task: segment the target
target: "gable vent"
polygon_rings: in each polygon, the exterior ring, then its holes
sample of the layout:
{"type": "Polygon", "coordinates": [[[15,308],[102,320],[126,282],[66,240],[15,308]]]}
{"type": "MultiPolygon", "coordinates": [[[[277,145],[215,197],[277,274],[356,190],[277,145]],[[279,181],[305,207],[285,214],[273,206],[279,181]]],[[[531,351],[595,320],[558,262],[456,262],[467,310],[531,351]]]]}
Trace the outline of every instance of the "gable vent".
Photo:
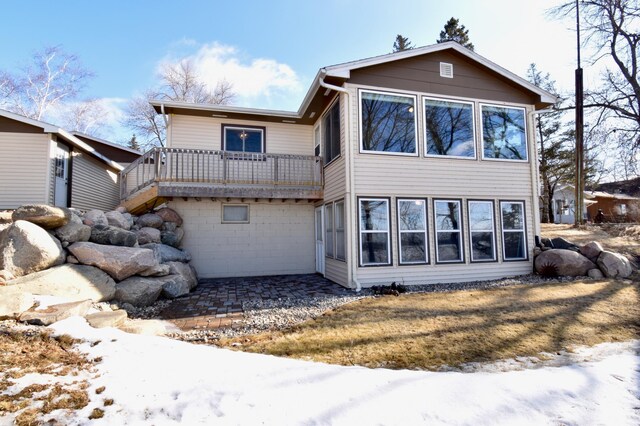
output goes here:
{"type": "Polygon", "coordinates": [[[440,62],[440,76],[442,77],[449,78],[453,78],[453,65],[449,63],[440,62]]]}

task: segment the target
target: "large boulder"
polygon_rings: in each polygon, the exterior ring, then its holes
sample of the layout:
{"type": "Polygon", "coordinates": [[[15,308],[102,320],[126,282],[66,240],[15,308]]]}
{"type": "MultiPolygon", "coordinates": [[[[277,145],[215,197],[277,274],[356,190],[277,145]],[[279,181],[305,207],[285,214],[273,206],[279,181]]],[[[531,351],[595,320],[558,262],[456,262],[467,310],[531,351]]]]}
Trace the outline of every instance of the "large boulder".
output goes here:
{"type": "Polygon", "coordinates": [[[535,270],[539,273],[543,272],[548,268],[554,268],[556,273],[561,276],[587,276],[589,270],[597,267],[596,265],[588,259],[575,251],[559,249],[552,249],[541,252],[535,259],[535,270]]]}
{"type": "Polygon", "coordinates": [[[66,256],[59,240],[37,225],[28,221],[18,220],[10,225],[0,233],[0,270],[5,270],[18,277],[46,269],[63,263],[66,256]]]}
{"type": "Polygon", "coordinates": [[[179,262],[169,262],[165,265],[168,265],[170,274],[177,275],[181,276],[187,282],[189,286],[189,290],[193,289],[198,285],[198,280],[196,272],[194,268],[190,265],[185,263],[179,262]]]}
{"type": "Polygon", "coordinates": [[[6,286],[0,287],[0,300],[9,297],[13,297],[17,294],[28,293],[39,295],[59,296],[74,301],[89,299],[98,302],[111,300],[115,294],[115,283],[111,277],[99,269],[91,266],[66,264],[8,281],[6,286]]]}
{"type": "Polygon", "coordinates": [[[157,277],[169,275],[172,272],[168,264],[158,264],[137,274],[146,277],[157,277]]]}
{"type": "Polygon", "coordinates": [[[161,239],[162,244],[168,245],[173,247],[178,248],[180,242],[176,233],[171,231],[163,231],[160,236],[160,241],[161,239]]]}
{"type": "Polygon", "coordinates": [[[105,218],[106,216],[109,225],[126,230],[130,229],[132,224],[129,221],[123,214],[117,211],[111,211],[106,213],[105,214],[105,218]]]}
{"type": "Polygon", "coordinates": [[[579,247],[573,243],[565,239],[560,237],[558,237],[551,239],[552,248],[559,249],[570,250],[578,252],[579,251],[579,247]]]}
{"type": "Polygon", "coordinates": [[[152,249],[159,263],[174,262],[172,261],[183,262],[187,262],[191,261],[191,256],[188,252],[163,244],[156,244],[152,243],[150,244],[146,244],[142,246],[143,248],[152,249]]]}
{"type": "Polygon", "coordinates": [[[116,289],[115,299],[120,302],[124,303],[128,303],[135,306],[147,306],[155,302],[161,294],[164,283],[160,278],[151,278],[134,276],[136,277],[131,277],[117,284],[116,289]]]}
{"type": "Polygon", "coordinates": [[[131,229],[134,225],[134,220],[133,216],[129,213],[122,213],[123,216],[128,223],[128,229],[131,229]]]}
{"type": "Polygon", "coordinates": [[[168,207],[164,207],[154,212],[165,222],[169,222],[174,223],[178,226],[182,225],[183,221],[180,215],[176,211],[168,207]]]}
{"type": "Polygon", "coordinates": [[[89,241],[99,244],[118,246],[133,247],[137,242],[136,233],[116,227],[110,226],[97,225],[91,228],[91,236],[89,241]]]}
{"type": "Polygon", "coordinates": [[[98,225],[107,226],[109,225],[108,220],[105,214],[100,210],[94,210],[87,211],[84,215],[83,222],[84,224],[92,227],[98,225]]]}
{"type": "Polygon", "coordinates": [[[106,311],[93,313],[85,316],[85,318],[90,325],[95,328],[116,327],[123,325],[126,321],[128,317],[127,312],[121,309],[114,311],[106,311]]]}
{"type": "Polygon", "coordinates": [[[61,320],[75,316],[84,316],[92,305],[92,300],[85,300],[83,301],[78,301],[53,305],[51,305],[44,309],[32,308],[20,315],[19,320],[31,324],[47,326],[61,320]]]}
{"type": "Polygon", "coordinates": [[[176,274],[173,274],[162,277],[156,278],[159,282],[162,282],[162,295],[167,298],[170,299],[176,298],[189,293],[190,289],[190,285],[184,277],[176,274]]]}
{"type": "Polygon", "coordinates": [[[63,242],[72,243],[82,241],[88,241],[91,235],[91,227],[83,224],[81,219],[76,214],[71,214],[69,222],[65,225],[54,230],[54,235],[63,242]]]}
{"type": "Polygon", "coordinates": [[[628,278],[633,272],[632,266],[627,258],[620,254],[608,251],[602,251],[597,259],[597,263],[600,269],[606,277],[613,278],[628,278]]]}
{"type": "Polygon", "coordinates": [[[82,264],[95,266],[103,270],[117,280],[120,281],[154,266],[158,263],[152,250],[143,248],[139,248],[101,245],[89,242],[80,242],[69,245],[69,250],[78,260],[82,264]]]}
{"type": "Polygon", "coordinates": [[[158,229],[162,227],[163,220],[158,214],[148,213],[138,217],[137,221],[137,225],[142,228],[147,227],[157,228],[158,229]]]}
{"type": "Polygon", "coordinates": [[[134,232],[137,236],[138,243],[141,245],[152,243],[161,243],[161,233],[159,229],[155,228],[148,227],[144,227],[134,232]]]}
{"type": "Polygon", "coordinates": [[[67,224],[70,219],[71,213],[69,209],[45,205],[38,204],[34,205],[24,205],[15,210],[12,215],[13,221],[24,220],[35,224],[45,229],[53,229],[67,224]]]}
{"type": "Polygon", "coordinates": [[[600,254],[604,249],[600,243],[595,241],[592,241],[580,247],[580,253],[588,258],[595,263],[600,254]]]}
{"type": "Polygon", "coordinates": [[[0,320],[17,318],[21,313],[31,308],[35,302],[33,295],[29,293],[18,293],[8,297],[0,297],[0,320]]]}

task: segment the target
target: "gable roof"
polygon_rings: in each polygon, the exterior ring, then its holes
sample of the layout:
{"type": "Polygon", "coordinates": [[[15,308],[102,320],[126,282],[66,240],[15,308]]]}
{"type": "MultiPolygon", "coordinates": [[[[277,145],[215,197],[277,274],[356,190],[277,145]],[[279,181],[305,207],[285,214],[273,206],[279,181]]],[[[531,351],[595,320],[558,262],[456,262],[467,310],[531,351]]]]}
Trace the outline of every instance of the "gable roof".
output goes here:
{"type": "Polygon", "coordinates": [[[120,163],[130,163],[134,161],[143,154],[142,152],[108,141],[98,137],[74,131],[72,134],[95,149],[104,156],[120,163]]]}
{"type": "Polygon", "coordinates": [[[0,117],[2,117],[42,129],[42,133],[48,133],[57,135],[75,147],[86,152],[104,163],[121,172],[123,169],[122,165],[101,154],[92,147],[69,132],[57,126],[42,121],[29,118],[6,110],[0,109],[0,117]]]}
{"type": "Polygon", "coordinates": [[[343,63],[324,67],[318,71],[298,110],[294,112],[288,111],[267,110],[250,108],[159,100],[151,100],[151,104],[158,113],[178,113],[200,116],[223,116],[223,118],[240,118],[244,119],[301,124],[312,124],[317,118],[316,114],[320,114],[329,100],[323,99],[326,91],[320,84],[321,80],[332,85],[340,86],[349,80],[352,71],[402,60],[432,53],[450,50],[457,52],[475,63],[526,91],[535,95],[539,101],[535,104],[537,109],[542,109],[556,102],[557,98],[552,94],[542,89],[482,56],[466,48],[455,42],[451,41],[373,57],[343,63]]]}

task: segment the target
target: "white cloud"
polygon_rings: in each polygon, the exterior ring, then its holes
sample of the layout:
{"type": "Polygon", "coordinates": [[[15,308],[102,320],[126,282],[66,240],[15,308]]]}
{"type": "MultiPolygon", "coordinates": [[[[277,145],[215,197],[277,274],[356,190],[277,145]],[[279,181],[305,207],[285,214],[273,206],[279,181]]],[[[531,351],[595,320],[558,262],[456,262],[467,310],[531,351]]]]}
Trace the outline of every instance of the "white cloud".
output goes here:
{"type": "Polygon", "coordinates": [[[164,59],[159,65],[184,59],[192,60],[200,77],[209,87],[214,88],[219,81],[224,80],[231,82],[236,98],[233,103],[240,106],[288,109],[297,109],[304,90],[297,73],[288,65],[269,58],[247,58],[235,47],[215,42],[203,45],[194,53],[180,58],[173,57],[164,59]],[[298,104],[291,104],[293,98],[298,104]]]}

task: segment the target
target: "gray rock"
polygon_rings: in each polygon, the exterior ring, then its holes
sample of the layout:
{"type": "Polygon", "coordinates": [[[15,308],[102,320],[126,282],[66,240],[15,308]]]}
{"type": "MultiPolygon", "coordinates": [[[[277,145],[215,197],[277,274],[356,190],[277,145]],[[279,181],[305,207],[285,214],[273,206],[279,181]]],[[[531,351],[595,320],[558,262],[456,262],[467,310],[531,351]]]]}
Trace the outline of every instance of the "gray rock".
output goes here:
{"type": "Polygon", "coordinates": [[[146,277],[156,277],[165,276],[170,274],[170,268],[168,264],[158,264],[142,272],[138,273],[138,275],[146,277]]]}
{"type": "Polygon", "coordinates": [[[125,230],[129,230],[131,228],[131,224],[123,214],[117,211],[111,211],[106,213],[105,214],[105,218],[106,216],[109,225],[115,227],[120,228],[125,230]]]}
{"type": "Polygon", "coordinates": [[[84,316],[92,305],[91,300],[84,300],[67,303],[52,305],[44,309],[32,308],[20,315],[19,320],[31,324],[47,326],[61,320],[75,316],[84,316]]]}
{"type": "Polygon", "coordinates": [[[109,225],[108,220],[106,216],[103,211],[97,210],[90,210],[84,214],[83,224],[93,227],[97,225],[107,226],[109,225]]]}
{"type": "Polygon", "coordinates": [[[134,225],[134,220],[133,216],[129,213],[122,213],[122,215],[128,223],[129,228],[127,229],[131,229],[134,225]]]}
{"type": "Polygon", "coordinates": [[[37,295],[46,295],[63,297],[74,301],[91,299],[96,302],[111,300],[115,294],[115,283],[111,277],[99,269],[91,266],[66,264],[8,281],[6,286],[0,287],[0,299],[13,296],[18,293],[31,293],[37,295]]]}
{"type": "Polygon", "coordinates": [[[161,230],[164,231],[173,232],[175,231],[177,227],[176,223],[172,222],[163,222],[161,230]]]}
{"type": "Polygon", "coordinates": [[[135,231],[137,238],[139,244],[142,245],[152,243],[161,243],[161,233],[159,229],[155,228],[148,227],[144,227],[139,230],[135,231]]]}
{"type": "Polygon", "coordinates": [[[20,314],[31,308],[35,302],[33,294],[24,292],[26,293],[18,293],[11,296],[13,297],[0,297],[0,320],[18,318],[20,314]]]}
{"type": "Polygon", "coordinates": [[[601,244],[595,241],[591,241],[580,248],[580,253],[582,254],[594,262],[595,262],[600,254],[604,249],[601,244]]]}
{"type": "Polygon", "coordinates": [[[124,207],[122,206],[120,206],[116,208],[115,211],[119,213],[123,214],[127,213],[127,209],[124,207]]]}
{"type": "Polygon", "coordinates": [[[620,254],[604,250],[601,252],[597,260],[597,263],[600,269],[607,278],[627,278],[632,274],[633,270],[631,265],[628,259],[620,254]]]}
{"type": "Polygon", "coordinates": [[[36,204],[32,205],[25,205],[21,206],[13,212],[12,217],[13,221],[24,220],[35,224],[45,229],[53,229],[67,224],[70,219],[71,213],[68,208],[55,207],[47,205],[36,204]]]}
{"type": "Polygon", "coordinates": [[[190,287],[188,282],[183,276],[179,275],[172,275],[157,278],[162,284],[162,295],[167,298],[170,299],[176,298],[189,293],[190,287]]]}
{"type": "Polygon", "coordinates": [[[72,255],[68,255],[66,258],[66,263],[73,264],[79,264],[79,263],[78,259],[74,256],[72,255]]]}
{"type": "Polygon", "coordinates": [[[182,226],[183,220],[179,214],[173,209],[167,207],[163,207],[155,212],[164,222],[169,222],[174,223],[178,226],[182,226]]]}
{"type": "Polygon", "coordinates": [[[91,314],[85,316],[85,318],[91,326],[95,328],[116,327],[116,328],[124,324],[128,317],[126,310],[117,310],[115,311],[107,311],[99,312],[91,314]]]}
{"type": "Polygon", "coordinates": [[[137,223],[141,228],[148,227],[157,228],[157,229],[161,228],[163,221],[161,217],[156,214],[148,213],[138,217],[137,223]]]}
{"type": "Polygon", "coordinates": [[[185,263],[179,262],[168,262],[167,264],[170,268],[170,274],[174,274],[183,277],[189,286],[189,290],[193,290],[198,284],[198,280],[196,272],[194,268],[190,265],[185,263]]]}
{"type": "Polygon", "coordinates": [[[27,221],[19,220],[10,225],[0,233],[0,270],[5,270],[17,277],[43,270],[63,263],[65,259],[65,254],[59,241],[53,236],[39,226],[27,221]]]}
{"type": "Polygon", "coordinates": [[[81,219],[76,214],[71,214],[69,222],[65,225],[54,230],[54,235],[63,242],[73,243],[80,241],[88,241],[91,235],[91,227],[83,224],[81,219]]]}
{"type": "Polygon", "coordinates": [[[177,236],[175,232],[167,231],[165,231],[160,234],[162,244],[164,244],[177,248],[179,244],[179,241],[177,236]]]}
{"type": "Polygon", "coordinates": [[[127,231],[117,227],[97,225],[91,228],[91,236],[89,241],[99,244],[118,246],[133,247],[137,242],[137,238],[135,232],[127,231]]]}
{"type": "Polygon", "coordinates": [[[152,278],[135,276],[127,279],[117,284],[115,298],[118,302],[129,303],[135,306],[147,306],[155,302],[161,294],[164,283],[160,278],[152,278]]]}
{"type": "Polygon", "coordinates": [[[588,276],[593,279],[600,279],[604,278],[604,276],[601,270],[597,268],[593,269],[590,269],[588,272],[588,276]]]}
{"type": "Polygon", "coordinates": [[[141,248],[102,245],[89,242],[81,242],[72,244],[69,248],[70,251],[82,264],[95,266],[103,270],[117,280],[120,281],[154,266],[158,263],[152,250],[141,248]]]}
{"type": "Polygon", "coordinates": [[[540,273],[544,267],[548,267],[552,265],[556,268],[557,274],[561,276],[586,276],[589,270],[596,268],[596,265],[588,259],[575,251],[560,249],[553,249],[544,251],[536,257],[534,263],[536,272],[540,273]]]}
{"type": "Polygon", "coordinates": [[[180,330],[173,324],[167,321],[157,320],[129,320],[119,327],[119,329],[128,333],[145,335],[162,336],[167,334],[179,332],[180,330]]]}
{"type": "Polygon", "coordinates": [[[176,261],[181,262],[187,262],[191,261],[191,256],[188,252],[163,244],[146,244],[141,247],[153,250],[154,254],[158,260],[158,263],[163,263],[176,261]]]}
{"type": "Polygon", "coordinates": [[[552,247],[556,249],[561,249],[574,251],[578,252],[579,251],[579,247],[578,246],[563,238],[559,237],[551,239],[552,247]]]}

